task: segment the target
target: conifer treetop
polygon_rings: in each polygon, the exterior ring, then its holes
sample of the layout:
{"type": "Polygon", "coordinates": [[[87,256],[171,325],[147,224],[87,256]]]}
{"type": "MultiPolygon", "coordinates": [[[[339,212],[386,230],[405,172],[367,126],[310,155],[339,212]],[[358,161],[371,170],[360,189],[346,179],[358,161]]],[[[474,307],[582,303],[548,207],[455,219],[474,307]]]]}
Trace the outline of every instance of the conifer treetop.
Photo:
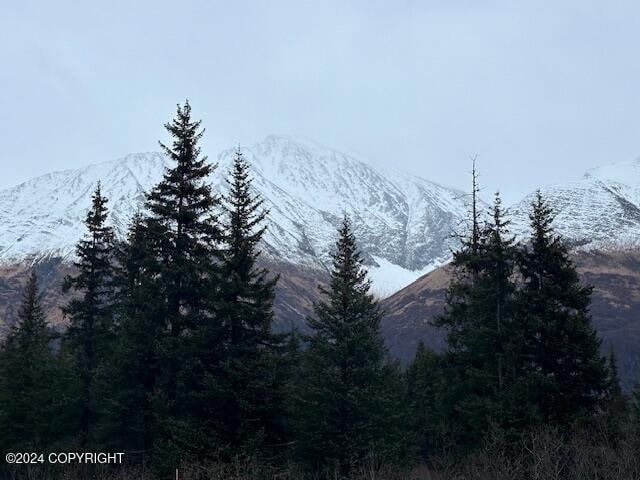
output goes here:
{"type": "MultiPolygon", "coordinates": [[[[23,299],[18,314],[19,321],[12,327],[12,336],[30,341],[46,341],[45,335],[46,331],[46,320],[41,306],[39,292],[37,276],[35,270],[31,270],[23,295],[23,299]]],[[[27,345],[21,345],[22,348],[28,348],[27,345]]]]}
{"type": "MultiPolygon", "coordinates": [[[[98,290],[107,285],[111,278],[112,270],[111,257],[113,253],[114,239],[113,228],[106,223],[109,213],[107,206],[108,199],[102,195],[100,182],[98,182],[92,197],[92,204],[86,215],[85,220],[86,233],[76,246],[78,260],[73,263],[78,269],[78,274],[74,276],[69,275],[64,279],[63,290],[75,289],[76,291],[91,292],[90,295],[99,294],[98,290]]],[[[78,303],[73,299],[65,309],[72,308],[78,303]]]]}
{"type": "Polygon", "coordinates": [[[337,287],[334,291],[348,291],[351,287],[361,294],[366,294],[369,292],[371,283],[367,276],[367,272],[362,263],[362,257],[357,245],[356,239],[354,234],[351,220],[345,214],[338,232],[338,239],[336,243],[336,251],[333,258],[333,269],[331,273],[332,280],[331,282],[332,288],[337,287]]]}
{"type": "Polygon", "coordinates": [[[92,203],[91,207],[88,211],[85,219],[85,223],[90,233],[102,233],[107,236],[111,237],[113,235],[111,226],[106,225],[106,221],[108,217],[108,199],[102,195],[101,182],[98,181],[92,197],[92,203]]]}
{"type": "Polygon", "coordinates": [[[531,230],[532,228],[532,243],[535,248],[546,244],[558,242],[559,238],[554,234],[552,225],[555,217],[552,207],[548,203],[543,196],[540,190],[537,190],[534,199],[531,204],[531,211],[529,215],[531,230]]]}
{"type": "Polygon", "coordinates": [[[238,147],[236,151],[232,168],[226,181],[229,186],[229,192],[225,197],[223,206],[228,215],[226,228],[237,238],[230,238],[229,242],[232,247],[240,247],[240,243],[245,243],[245,248],[253,248],[263,236],[267,228],[264,222],[269,212],[269,209],[262,208],[264,201],[260,196],[255,194],[251,191],[252,181],[249,169],[249,164],[238,147]]]}
{"type": "MultiPolygon", "coordinates": [[[[206,130],[200,129],[201,121],[191,121],[191,106],[187,98],[183,107],[177,103],[177,108],[176,117],[164,125],[173,138],[173,142],[172,147],[167,147],[161,140],[159,143],[165,154],[178,163],[195,160],[200,156],[201,151],[198,143],[206,130]]],[[[206,161],[206,156],[200,160],[206,161]]]]}
{"type": "Polygon", "coordinates": [[[215,167],[207,161],[207,156],[201,156],[199,142],[204,132],[200,127],[202,121],[194,121],[191,117],[191,107],[187,99],[184,106],[177,105],[176,117],[165,125],[173,140],[171,147],[160,142],[161,149],[176,164],[166,170],[162,180],[147,196],[147,206],[153,218],[166,226],[175,227],[179,244],[184,240],[184,236],[205,236],[216,239],[219,235],[213,210],[219,203],[219,198],[211,192],[211,188],[206,180],[215,167]]]}

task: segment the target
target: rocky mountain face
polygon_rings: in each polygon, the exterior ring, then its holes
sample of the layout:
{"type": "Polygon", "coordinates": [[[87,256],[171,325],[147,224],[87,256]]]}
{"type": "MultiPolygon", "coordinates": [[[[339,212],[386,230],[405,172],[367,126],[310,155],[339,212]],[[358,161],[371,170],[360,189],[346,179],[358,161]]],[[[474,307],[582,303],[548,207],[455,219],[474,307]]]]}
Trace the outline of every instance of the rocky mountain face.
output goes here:
{"type": "MultiPolygon", "coordinates": [[[[326,271],[338,224],[346,213],[351,217],[370,270],[376,292],[381,295],[390,294],[449,259],[449,249],[454,243],[450,233],[461,223],[466,211],[464,193],[401,172],[376,168],[353,157],[305,140],[270,136],[263,141],[241,151],[251,166],[255,189],[270,212],[263,248],[266,259],[320,272],[326,271]]],[[[97,182],[101,181],[103,194],[109,198],[110,221],[120,236],[124,235],[132,215],[144,207],[144,196],[162,177],[167,161],[160,153],[131,154],[121,159],[74,170],[50,173],[0,192],[0,265],[9,265],[49,258],[72,259],[76,243],[83,233],[83,220],[97,182]]],[[[224,194],[227,187],[224,178],[229,170],[235,152],[229,149],[217,156],[218,167],[209,179],[214,191],[224,194]]]]}
{"type": "MultiPolygon", "coordinates": [[[[640,371],[640,249],[614,252],[576,252],[574,259],[583,282],[594,286],[591,311],[595,327],[602,338],[602,353],[607,356],[611,349],[615,350],[618,360],[622,384],[627,390],[637,381],[640,371]]],[[[400,359],[404,365],[413,359],[418,342],[422,341],[436,351],[442,351],[445,347],[446,332],[431,325],[430,321],[443,311],[445,294],[451,274],[449,268],[445,266],[427,274],[406,288],[383,300],[382,305],[385,312],[383,323],[384,334],[393,356],[400,359]]]]}
{"type": "MultiPolygon", "coordinates": [[[[640,158],[633,161],[611,164],[589,170],[579,180],[563,184],[549,186],[541,188],[541,192],[553,207],[556,213],[555,225],[559,232],[578,249],[583,251],[602,250],[613,250],[640,246],[640,158]]],[[[512,222],[511,230],[521,238],[528,236],[528,211],[534,192],[509,209],[512,222]]]]}

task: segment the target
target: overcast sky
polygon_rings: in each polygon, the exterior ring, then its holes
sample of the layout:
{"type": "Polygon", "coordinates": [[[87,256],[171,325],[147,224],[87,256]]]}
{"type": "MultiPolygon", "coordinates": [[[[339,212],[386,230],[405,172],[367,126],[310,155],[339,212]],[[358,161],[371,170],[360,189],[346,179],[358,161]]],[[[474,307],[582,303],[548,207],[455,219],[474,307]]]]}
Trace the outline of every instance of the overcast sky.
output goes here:
{"type": "Polygon", "coordinates": [[[213,157],[220,150],[240,143],[250,145],[270,133],[302,135],[339,150],[348,151],[374,163],[394,165],[432,180],[466,189],[471,156],[477,155],[485,197],[499,187],[508,203],[541,185],[578,179],[586,169],[605,163],[630,160],[640,156],[640,1],[532,1],[436,0],[199,1],[54,1],[2,0],[0,19],[0,189],[43,173],[116,158],[132,152],[157,150],[157,141],[166,137],[161,125],[173,115],[175,104],[188,97],[207,130],[203,149],[213,157]]]}

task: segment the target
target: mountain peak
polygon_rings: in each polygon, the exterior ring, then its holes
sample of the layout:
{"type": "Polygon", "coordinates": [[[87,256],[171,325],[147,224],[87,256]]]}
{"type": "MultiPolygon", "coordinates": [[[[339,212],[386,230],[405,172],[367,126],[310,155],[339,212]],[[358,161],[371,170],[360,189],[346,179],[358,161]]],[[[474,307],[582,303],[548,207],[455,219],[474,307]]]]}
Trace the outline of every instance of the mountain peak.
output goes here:
{"type": "MultiPolygon", "coordinates": [[[[455,190],[428,185],[424,180],[408,175],[400,176],[374,168],[355,157],[324,146],[312,140],[293,136],[269,135],[263,141],[242,150],[250,165],[255,192],[261,196],[270,212],[263,248],[264,255],[271,259],[318,270],[328,268],[338,225],[345,212],[352,217],[361,248],[374,278],[374,290],[379,293],[391,293],[449,258],[449,249],[453,243],[450,233],[466,213],[464,204],[455,190]]],[[[119,236],[124,236],[133,213],[143,208],[145,195],[163,176],[167,160],[160,152],[133,153],[116,160],[39,177],[14,188],[0,191],[0,263],[8,263],[35,256],[73,258],[75,244],[84,234],[83,220],[97,182],[101,180],[104,195],[109,199],[110,221],[119,236]]],[[[227,186],[222,180],[233,158],[235,149],[228,149],[218,156],[219,167],[208,178],[214,190],[224,193],[227,186]]]]}
{"type": "Polygon", "coordinates": [[[260,148],[271,149],[275,151],[280,151],[289,148],[300,148],[313,151],[323,151],[337,153],[334,149],[326,146],[310,138],[304,136],[298,135],[269,134],[260,142],[254,145],[254,148],[260,148]]]}
{"type": "MultiPolygon", "coordinates": [[[[569,243],[582,250],[599,250],[624,249],[640,245],[640,160],[613,163],[589,169],[580,180],[541,188],[541,192],[555,211],[555,227],[569,243]]],[[[528,215],[532,198],[532,193],[510,209],[513,220],[512,230],[520,237],[526,237],[529,233],[528,215]]]]}
{"type": "Polygon", "coordinates": [[[612,181],[620,183],[640,183],[640,157],[633,160],[611,163],[589,169],[583,176],[584,179],[600,180],[605,181],[612,181]]]}

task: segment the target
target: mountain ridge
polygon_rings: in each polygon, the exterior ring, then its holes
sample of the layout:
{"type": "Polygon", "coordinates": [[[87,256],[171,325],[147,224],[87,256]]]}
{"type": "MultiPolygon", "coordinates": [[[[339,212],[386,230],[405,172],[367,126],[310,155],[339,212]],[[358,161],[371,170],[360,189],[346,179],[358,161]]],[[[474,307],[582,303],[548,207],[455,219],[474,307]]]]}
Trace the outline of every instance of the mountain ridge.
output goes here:
{"type": "MultiPolygon", "coordinates": [[[[325,273],[329,267],[336,229],[343,214],[351,217],[377,295],[385,297],[408,285],[423,275],[448,262],[457,242],[452,234],[463,229],[468,216],[468,194],[392,167],[375,166],[310,139],[269,134],[264,140],[241,150],[250,165],[254,191],[262,197],[270,213],[262,247],[267,260],[286,263],[325,273]]],[[[90,203],[90,196],[98,181],[102,182],[103,193],[109,198],[110,221],[119,237],[124,237],[131,217],[144,207],[145,194],[159,181],[170,163],[162,153],[144,152],[83,167],[52,172],[0,191],[0,266],[51,258],[73,259],[76,241],[83,235],[83,220],[90,203]]],[[[633,248],[640,246],[640,159],[592,168],[577,180],[540,188],[555,211],[558,230],[576,249],[582,251],[633,248]]],[[[507,208],[512,231],[519,240],[528,236],[528,215],[533,193],[507,208]]],[[[236,149],[225,149],[211,162],[218,166],[208,180],[215,192],[224,194],[227,188],[224,178],[231,166],[236,149]]],[[[487,212],[487,205],[481,202],[481,211],[487,212]]]]}
{"type": "MultiPolygon", "coordinates": [[[[449,236],[451,229],[463,219],[466,212],[464,193],[394,169],[382,169],[308,139],[304,141],[270,134],[262,142],[240,149],[251,166],[254,191],[261,196],[270,212],[263,250],[270,260],[284,260],[307,269],[327,271],[337,226],[344,214],[351,216],[378,293],[382,296],[389,294],[447,260],[453,241],[449,236]]],[[[103,192],[109,199],[110,221],[118,236],[122,237],[134,212],[143,208],[144,196],[161,178],[168,161],[161,153],[149,152],[128,155],[119,159],[43,175],[0,192],[0,265],[49,258],[72,259],[75,244],[83,232],[82,221],[97,181],[101,180],[103,192]]],[[[217,168],[208,180],[216,192],[225,193],[224,176],[230,168],[235,149],[228,149],[217,155],[217,168]]]]}
{"type": "MultiPolygon", "coordinates": [[[[541,187],[540,191],[555,211],[555,225],[558,230],[577,250],[586,251],[626,249],[640,247],[640,158],[635,160],[612,163],[589,169],[578,180],[541,187]]],[[[531,193],[507,210],[512,220],[512,231],[520,238],[525,238],[528,231],[528,210],[535,193],[531,193]]]]}

